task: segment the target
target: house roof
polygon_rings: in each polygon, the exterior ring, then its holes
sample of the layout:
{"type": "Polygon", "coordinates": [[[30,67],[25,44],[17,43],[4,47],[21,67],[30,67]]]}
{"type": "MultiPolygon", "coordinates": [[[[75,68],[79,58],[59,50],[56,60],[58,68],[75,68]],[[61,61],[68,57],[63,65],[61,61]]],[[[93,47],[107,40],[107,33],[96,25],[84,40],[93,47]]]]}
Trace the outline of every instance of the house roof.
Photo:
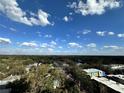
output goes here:
{"type": "Polygon", "coordinates": [[[99,72],[103,72],[103,71],[98,69],[92,68],[88,69],[84,69],[85,72],[89,73],[93,72],[91,73],[99,72]]]}

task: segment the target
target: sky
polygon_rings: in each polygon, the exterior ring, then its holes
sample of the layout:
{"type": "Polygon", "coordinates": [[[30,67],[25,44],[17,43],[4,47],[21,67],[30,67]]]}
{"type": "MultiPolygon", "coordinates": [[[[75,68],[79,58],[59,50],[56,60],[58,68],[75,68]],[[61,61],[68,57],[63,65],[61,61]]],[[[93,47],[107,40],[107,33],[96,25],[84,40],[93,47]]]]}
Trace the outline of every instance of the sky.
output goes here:
{"type": "Polygon", "coordinates": [[[0,54],[15,55],[124,55],[124,5],[123,7],[124,1],[122,0],[0,0],[0,54]]]}

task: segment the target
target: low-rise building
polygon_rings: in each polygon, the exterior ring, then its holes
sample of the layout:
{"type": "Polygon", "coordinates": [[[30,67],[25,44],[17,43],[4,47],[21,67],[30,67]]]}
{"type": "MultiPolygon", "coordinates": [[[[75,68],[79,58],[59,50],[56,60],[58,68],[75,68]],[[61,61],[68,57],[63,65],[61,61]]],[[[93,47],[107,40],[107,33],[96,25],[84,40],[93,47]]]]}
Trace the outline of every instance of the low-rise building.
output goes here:
{"type": "Polygon", "coordinates": [[[83,72],[84,70],[87,74],[88,75],[91,77],[101,77],[106,76],[105,72],[101,70],[93,68],[89,68],[91,69],[84,69],[83,72]]]}
{"type": "Polygon", "coordinates": [[[116,70],[120,69],[120,70],[124,69],[124,65],[122,64],[113,64],[109,66],[112,68],[110,69],[116,70]]]}

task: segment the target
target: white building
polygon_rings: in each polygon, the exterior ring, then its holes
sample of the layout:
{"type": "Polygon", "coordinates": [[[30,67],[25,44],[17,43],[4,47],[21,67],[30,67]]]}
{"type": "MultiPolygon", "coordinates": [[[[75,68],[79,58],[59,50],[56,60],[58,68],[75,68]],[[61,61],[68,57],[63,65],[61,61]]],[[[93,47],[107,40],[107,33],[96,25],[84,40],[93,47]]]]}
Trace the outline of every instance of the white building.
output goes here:
{"type": "Polygon", "coordinates": [[[124,69],[124,65],[122,64],[114,64],[110,65],[111,69],[115,70],[120,69],[124,69]]]}
{"type": "Polygon", "coordinates": [[[89,68],[91,69],[84,69],[83,72],[84,70],[87,74],[88,75],[91,77],[101,77],[106,76],[105,72],[101,70],[93,68],[89,68]]]}

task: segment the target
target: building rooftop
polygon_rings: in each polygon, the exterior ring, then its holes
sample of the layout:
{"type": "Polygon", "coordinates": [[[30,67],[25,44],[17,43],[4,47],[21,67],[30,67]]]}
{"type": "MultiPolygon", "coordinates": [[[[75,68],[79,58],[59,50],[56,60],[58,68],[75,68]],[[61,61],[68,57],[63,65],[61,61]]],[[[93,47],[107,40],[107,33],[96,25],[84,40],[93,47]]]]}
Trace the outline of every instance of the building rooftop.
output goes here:
{"type": "Polygon", "coordinates": [[[124,80],[124,75],[118,74],[120,75],[107,75],[110,76],[116,77],[123,80],[124,80]]]}
{"type": "Polygon", "coordinates": [[[102,83],[103,84],[116,91],[122,93],[124,93],[124,85],[116,82],[112,80],[108,79],[104,77],[98,78],[100,77],[93,77],[95,78],[91,78],[98,82],[102,83]]]}
{"type": "Polygon", "coordinates": [[[101,71],[103,71],[98,69],[92,68],[88,69],[84,69],[85,72],[89,73],[90,72],[95,72],[93,73],[101,71]]]}
{"type": "Polygon", "coordinates": [[[111,67],[111,69],[115,69],[113,70],[120,69],[124,69],[124,65],[122,64],[112,64],[111,67]]]}

